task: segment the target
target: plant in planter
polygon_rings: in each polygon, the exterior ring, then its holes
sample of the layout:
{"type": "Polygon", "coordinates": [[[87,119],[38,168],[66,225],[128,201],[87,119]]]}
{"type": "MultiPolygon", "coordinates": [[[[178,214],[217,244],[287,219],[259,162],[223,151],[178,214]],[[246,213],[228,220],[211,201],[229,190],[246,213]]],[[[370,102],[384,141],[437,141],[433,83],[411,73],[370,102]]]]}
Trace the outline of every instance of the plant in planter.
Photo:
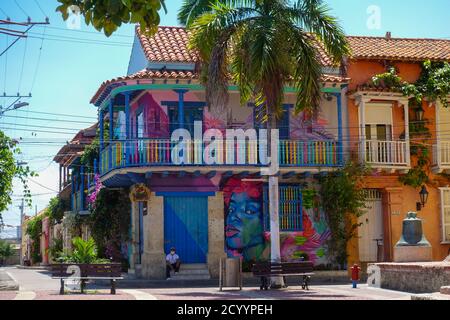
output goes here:
{"type": "Polygon", "coordinates": [[[111,261],[107,259],[102,259],[98,258],[97,249],[95,242],[93,238],[91,238],[85,241],[81,237],[77,237],[72,240],[73,249],[71,254],[66,254],[61,257],[60,261],[66,263],[81,264],[104,263],[108,263],[111,261]]]}

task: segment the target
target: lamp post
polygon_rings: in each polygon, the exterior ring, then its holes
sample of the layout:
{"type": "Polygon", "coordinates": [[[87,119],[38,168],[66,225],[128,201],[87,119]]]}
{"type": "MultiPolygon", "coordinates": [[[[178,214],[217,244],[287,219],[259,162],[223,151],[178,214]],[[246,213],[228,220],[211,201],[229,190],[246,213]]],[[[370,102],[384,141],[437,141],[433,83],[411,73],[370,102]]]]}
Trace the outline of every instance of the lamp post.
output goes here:
{"type": "Polygon", "coordinates": [[[417,211],[421,211],[421,210],[425,205],[427,202],[429,193],[425,185],[423,185],[420,192],[419,191],[420,200],[421,201],[416,203],[416,207],[417,211]]]}

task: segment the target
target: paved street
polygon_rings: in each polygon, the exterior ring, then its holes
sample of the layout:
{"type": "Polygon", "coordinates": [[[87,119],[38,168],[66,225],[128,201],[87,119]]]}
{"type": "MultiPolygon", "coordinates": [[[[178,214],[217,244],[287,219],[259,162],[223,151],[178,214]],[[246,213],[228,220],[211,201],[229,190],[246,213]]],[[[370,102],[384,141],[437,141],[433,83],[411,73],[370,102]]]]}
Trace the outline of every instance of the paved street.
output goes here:
{"type": "Polygon", "coordinates": [[[87,294],[68,294],[63,296],[59,295],[59,280],[51,279],[48,272],[43,270],[37,270],[10,268],[2,268],[19,283],[20,287],[19,291],[0,291],[0,300],[121,300],[220,300],[239,299],[243,300],[258,299],[268,300],[279,299],[322,300],[410,300],[412,294],[375,288],[370,288],[363,284],[357,289],[352,289],[350,284],[328,285],[313,285],[309,291],[305,291],[295,285],[283,290],[260,291],[257,287],[246,287],[241,291],[225,289],[221,293],[218,288],[211,287],[199,288],[188,288],[184,287],[176,288],[154,288],[150,289],[142,288],[137,289],[127,288],[118,289],[116,295],[110,295],[107,287],[89,285],[87,294]]]}

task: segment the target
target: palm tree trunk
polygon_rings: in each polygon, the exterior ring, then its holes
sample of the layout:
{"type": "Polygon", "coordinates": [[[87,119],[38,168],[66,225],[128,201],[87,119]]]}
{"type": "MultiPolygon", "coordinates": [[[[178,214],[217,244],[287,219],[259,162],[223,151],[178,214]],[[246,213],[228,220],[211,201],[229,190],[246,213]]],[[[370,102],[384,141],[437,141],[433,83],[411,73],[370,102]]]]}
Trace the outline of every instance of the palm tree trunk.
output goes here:
{"type": "MultiPolygon", "coordinates": [[[[281,262],[280,238],[279,217],[279,189],[277,172],[271,172],[268,183],[269,191],[269,203],[270,225],[271,260],[273,262],[281,262]]],[[[267,107],[267,114],[268,118],[267,123],[268,145],[269,153],[271,157],[271,167],[278,169],[278,134],[274,137],[272,137],[272,129],[276,129],[276,120],[274,115],[267,107]]],[[[283,277],[279,276],[271,277],[271,288],[275,289],[284,287],[283,277]]]]}

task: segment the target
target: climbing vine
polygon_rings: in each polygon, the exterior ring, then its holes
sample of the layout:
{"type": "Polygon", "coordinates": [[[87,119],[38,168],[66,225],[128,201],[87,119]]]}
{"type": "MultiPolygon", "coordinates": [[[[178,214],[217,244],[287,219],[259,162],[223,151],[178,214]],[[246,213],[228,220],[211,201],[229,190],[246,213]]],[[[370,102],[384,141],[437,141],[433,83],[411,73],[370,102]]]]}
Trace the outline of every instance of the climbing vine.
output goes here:
{"type": "Polygon", "coordinates": [[[327,222],[332,235],[327,244],[328,255],[333,262],[343,267],[347,260],[347,244],[349,240],[353,238],[358,227],[357,218],[364,213],[366,195],[362,186],[363,177],[368,174],[368,168],[363,165],[350,162],[341,169],[329,175],[319,178],[320,185],[320,189],[319,193],[322,200],[322,206],[324,210],[327,222]]]}
{"type": "Polygon", "coordinates": [[[28,221],[27,226],[26,232],[29,236],[31,240],[32,244],[31,251],[31,258],[33,263],[36,263],[41,262],[42,256],[41,258],[40,245],[40,240],[42,233],[42,223],[43,217],[44,216],[40,215],[33,218],[28,221]]]}
{"type": "Polygon", "coordinates": [[[99,190],[96,197],[95,204],[92,208],[92,212],[90,216],[90,224],[92,235],[99,250],[99,256],[108,258],[112,257],[116,261],[121,261],[121,247],[124,242],[128,240],[129,236],[131,202],[129,198],[128,190],[114,190],[103,188],[99,190]]]}
{"type": "MultiPolygon", "coordinates": [[[[427,61],[423,63],[421,75],[417,81],[413,84],[403,81],[396,71],[394,67],[390,67],[387,72],[376,75],[372,78],[372,85],[377,86],[386,87],[403,93],[403,95],[412,97],[409,102],[410,110],[415,111],[422,106],[424,98],[431,102],[440,101],[444,107],[448,107],[448,97],[450,94],[450,64],[447,62],[433,62],[427,61]]],[[[420,120],[417,119],[409,123],[410,133],[410,154],[416,158],[415,164],[404,176],[400,176],[399,179],[403,184],[418,187],[429,181],[428,173],[430,150],[427,142],[431,136],[429,129],[427,127],[428,122],[426,119],[420,120]]]]}

